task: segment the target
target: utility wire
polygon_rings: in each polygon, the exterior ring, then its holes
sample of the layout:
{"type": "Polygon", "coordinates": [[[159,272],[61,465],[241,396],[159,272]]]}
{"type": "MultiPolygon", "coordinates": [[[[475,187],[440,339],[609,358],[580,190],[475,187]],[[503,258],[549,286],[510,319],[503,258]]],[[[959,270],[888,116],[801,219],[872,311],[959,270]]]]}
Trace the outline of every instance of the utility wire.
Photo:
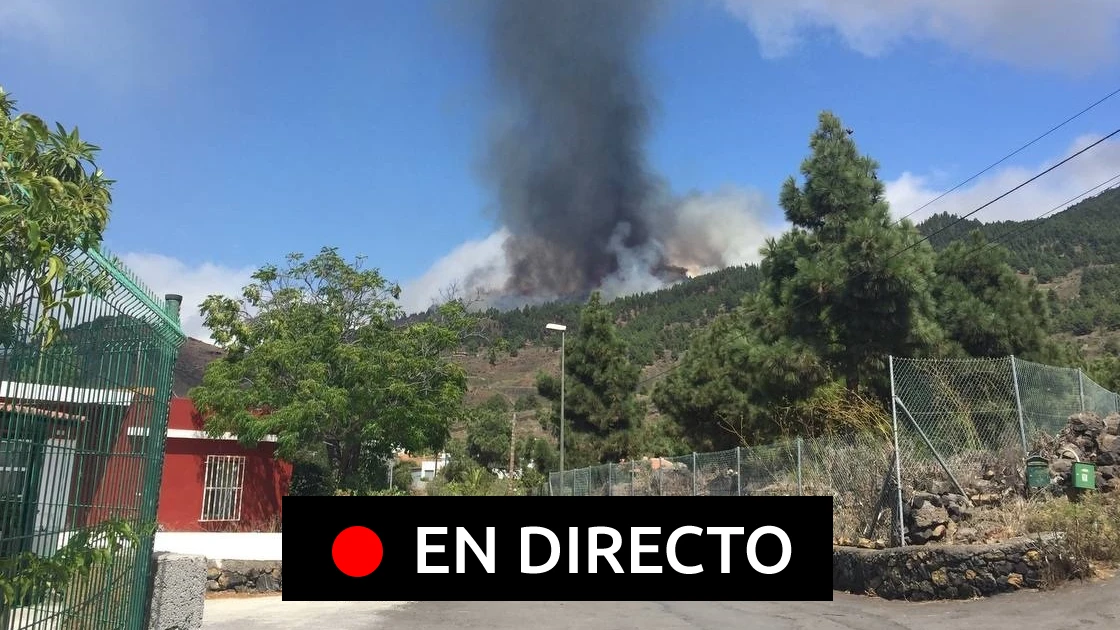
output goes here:
{"type": "MultiPolygon", "coordinates": [[[[940,229],[888,256],[884,261],[888,261],[915,247],[977,213],[1038,179],[1062,166],[1120,133],[1120,127],[1106,136],[1031,177],[980,206],[940,229]]],[[[674,371],[683,365],[683,356],[682,360],[669,368],[639,381],[639,385],[658,379],[674,371]]],[[[818,299],[818,294],[793,307],[795,311],[818,299]]],[[[1089,194],[1093,191],[1120,177],[1119,175],[1073,198],[1089,194]]],[[[851,279],[858,279],[869,272],[862,271],[851,279]]],[[[1045,216],[1056,211],[1056,208],[1039,216],[1045,216]]],[[[991,245],[999,241],[994,241],[984,247],[991,245]]],[[[967,255],[974,255],[974,252],[967,255]]]]}
{"type": "Polygon", "coordinates": [[[933,204],[1002,163],[1026,149],[1073,121],[1120,93],[1120,87],[1060,123],[1052,127],[1047,131],[980,171],[912,211],[898,220],[896,224],[933,204]]]}
{"type": "Polygon", "coordinates": [[[1017,234],[1035,229],[1057,212],[1083,199],[1097,191],[1110,185],[1120,180],[1120,172],[1094,187],[1075,196],[1055,206],[1051,209],[1033,218],[1024,221],[1014,229],[1009,230],[990,241],[983,247],[976,248],[965,257],[967,258],[995,247],[1002,241],[1017,234]]]}

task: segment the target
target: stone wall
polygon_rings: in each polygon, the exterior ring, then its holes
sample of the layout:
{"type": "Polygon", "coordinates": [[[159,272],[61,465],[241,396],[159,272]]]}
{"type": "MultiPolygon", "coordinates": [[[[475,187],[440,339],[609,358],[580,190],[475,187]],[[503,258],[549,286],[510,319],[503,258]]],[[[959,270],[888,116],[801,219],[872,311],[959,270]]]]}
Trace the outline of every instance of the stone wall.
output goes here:
{"type": "Polygon", "coordinates": [[[207,567],[206,578],[206,588],[209,593],[228,591],[240,593],[282,593],[282,561],[258,561],[230,560],[220,561],[210,560],[207,567]]]}
{"type": "Polygon", "coordinates": [[[1068,579],[1087,576],[1088,563],[1070,559],[1063,553],[1059,535],[1053,534],[1038,538],[1021,538],[990,545],[962,545],[914,546],[885,549],[870,549],[834,546],[833,569],[833,586],[835,590],[874,595],[887,599],[903,599],[914,601],[941,599],[965,599],[1013,591],[1023,588],[1046,588],[1068,579]]]}

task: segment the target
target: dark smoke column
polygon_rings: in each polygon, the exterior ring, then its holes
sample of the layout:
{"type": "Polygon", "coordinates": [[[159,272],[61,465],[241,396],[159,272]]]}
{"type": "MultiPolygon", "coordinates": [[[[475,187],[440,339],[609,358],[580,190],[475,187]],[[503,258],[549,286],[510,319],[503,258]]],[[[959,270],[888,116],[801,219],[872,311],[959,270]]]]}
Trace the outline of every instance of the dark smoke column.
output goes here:
{"type": "Polygon", "coordinates": [[[512,273],[508,293],[524,297],[583,297],[618,269],[620,253],[650,247],[650,225],[644,214],[652,182],[643,165],[643,143],[648,121],[648,100],[637,63],[638,48],[651,18],[650,0],[496,0],[491,25],[491,63],[503,126],[492,136],[487,157],[488,172],[497,188],[501,223],[512,233],[506,251],[512,273]]]}

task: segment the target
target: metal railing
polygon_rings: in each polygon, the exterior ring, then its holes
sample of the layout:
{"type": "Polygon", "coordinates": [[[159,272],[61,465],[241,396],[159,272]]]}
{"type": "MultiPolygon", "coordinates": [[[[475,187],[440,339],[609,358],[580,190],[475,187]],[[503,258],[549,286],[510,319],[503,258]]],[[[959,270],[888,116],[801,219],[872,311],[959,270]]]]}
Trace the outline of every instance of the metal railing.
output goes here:
{"type": "MultiPolygon", "coordinates": [[[[21,275],[0,279],[0,570],[0,578],[14,579],[30,560],[51,558],[78,534],[112,521],[128,523],[139,531],[155,522],[174,365],[184,336],[178,322],[178,303],[158,298],[116,259],[98,250],[69,254],[65,288],[83,290],[65,314],[59,310],[61,331],[48,346],[34,327],[42,311],[29,280],[21,275]]],[[[0,609],[0,630],[13,628],[138,629],[144,626],[148,604],[152,533],[141,534],[139,546],[124,546],[107,561],[65,583],[51,583],[0,609]]]]}

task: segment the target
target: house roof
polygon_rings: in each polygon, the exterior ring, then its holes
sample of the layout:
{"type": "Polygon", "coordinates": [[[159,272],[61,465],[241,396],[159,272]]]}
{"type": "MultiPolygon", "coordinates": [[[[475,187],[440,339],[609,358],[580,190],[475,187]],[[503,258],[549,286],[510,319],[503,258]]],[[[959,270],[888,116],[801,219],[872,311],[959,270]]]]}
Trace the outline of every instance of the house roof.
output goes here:
{"type": "Polygon", "coordinates": [[[191,389],[201,384],[205,368],[211,362],[223,356],[225,352],[222,348],[194,338],[188,338],[181,347],[174,369],[172,395],[176,397],[186,397],[191,389]]]}

